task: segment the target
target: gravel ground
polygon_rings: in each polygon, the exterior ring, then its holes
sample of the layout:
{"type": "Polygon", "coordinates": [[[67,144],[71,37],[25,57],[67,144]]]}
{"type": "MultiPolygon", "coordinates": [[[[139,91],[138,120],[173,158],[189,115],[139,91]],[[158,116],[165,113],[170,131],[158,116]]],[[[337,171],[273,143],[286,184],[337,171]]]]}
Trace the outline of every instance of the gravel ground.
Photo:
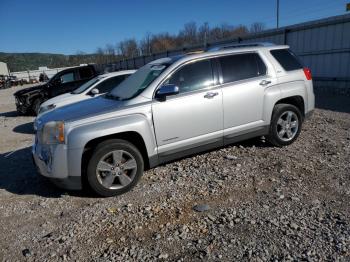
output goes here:
{"type": "Polygon", "coordinates": [[[67,192],[57,189],[43,178],[37,176],[30,155],[30,145],[33,138],[32,117],[20,117],[16,115],[12,93],[19,88],[0,90],[0,233],[0,261],[141,261],[195,261],[199,260],[220,261],[250,260],[255,261],[290,261],[294,260],[317,261],[350,261],[350,127],[350,98],[339,98],[343,102],[321,107],[337,111],[317,109],[311,120],[305,123],[300,137],[293,145],[282,148],[271,147],[262,140],[256,139],[161,166],[146,172],[138,186],[130,192],[115,198],[95,198],[80,192],[67,192]]]}

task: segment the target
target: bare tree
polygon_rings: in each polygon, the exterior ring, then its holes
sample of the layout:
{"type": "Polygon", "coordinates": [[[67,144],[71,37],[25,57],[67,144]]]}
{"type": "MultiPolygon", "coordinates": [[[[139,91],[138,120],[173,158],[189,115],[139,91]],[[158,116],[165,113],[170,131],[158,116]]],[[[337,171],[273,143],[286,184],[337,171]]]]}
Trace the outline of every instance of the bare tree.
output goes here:
{"type": "Polygon", "coordinates": [[[242,37],[248,34],[249,32],[246,26],[242,25],[238,25],[240,26],[235,27],[232,32],[232,37],[242,37]]]}
{"type": "Polygon", "coordinates": [[[200,26],[198,30],[197,36],[198,40],[199,43],[203,43],[204,46],[208,43],[210,35],[210,28],[208,23],[206,22],[200,26]]]}
{"type": "Polygon", "coordinates": [[[256,22],[252,24],[251,23],[250,29],[250,33],[257,33],[265,30],[266,28],[265,24],[260,22],[256,22]]]}
{"type": "Polygon", "coordinates": [[[146,34],[142,40],[141,40],[139,44],[139,48],[141,52],[142,55],[148,55],[152,53],[152,47],[151,43],[152,41],[152,37],[151,33],[146,33],[146,34]]]}
{"type": "Polygon", "coordinates": [[[221,32],[221,36],[220,37],[221,39],[225,39],[235,36],[235,30],[234,26],[230,25],[226,23],[222,23],[224,24],[221,24],[220,28],[221,32]]]}
{"type": "MultiPolygon", "coordinates": [[[[211,28],[207,22],[198,27],[195,22],[190,22],[185,24],[182,30],[181,29],[177,35],[172,35],[166,32],[156,34],[146,33],[144,37],[139,41],[137,41],[133,38],[127,39],[118,43],[115,48],[108,43],[105,48],[98,48],[94,56],[96,62],[99,63],[113,62],[118,58],[128,58],[135,57],[141,54],[144,55],[148,55],[155,53],[171,50],[183,47],[195,45],[199,43],[205,45],[209,42],[213,42],[225,39],[232,39],[245,36],[250,32],[253,33],[263,31],[265,28],[265,24],[256,22],[252,24],[249,29],[243,25],[234,26],[228,23],[224,23],[218,26],[212,27],[211,28]]],[[[89,57],[84,57],[85,61],[89,57]]]]}
{"type": "Polygon", "coordinates": [[[139,52],[138,45],[135,39],[127,39],[123,41],[122,41],[118,44],[118,48],[120,52],[120,55],[125,58],[135,57],[139,55],[139,52]]]}
{"type": "Polygon", "coordinates": [[[152,37],[151,44],[152,52],[156,53],[172,49],[174,49],[177,47],[176,38],[167,33],[162,33],[152,37]]]}
{"type": "Polygon", "coordinates": [[[116,57],[115,50],[114,46],[111,44],[107,44],[104,50],[105,58],[107,61],[107,63],[111,63],[111,62],[115,61],[116,57]]]}
{"type": "Polygon", "coordinates": [[[183,29],[179,32],[178,37],[178,41],[182,41],[182,45],[192,45],[197,43],[197,26],[195,22],[190,22],[185,24],[183,29]]]}
{"type": "Polygon", "coordinates": [[[212,28],[211,27],[209,37],[210,41],[216,41],[222,39],[222,31],[220,27],[216,26],[212,28]]]}

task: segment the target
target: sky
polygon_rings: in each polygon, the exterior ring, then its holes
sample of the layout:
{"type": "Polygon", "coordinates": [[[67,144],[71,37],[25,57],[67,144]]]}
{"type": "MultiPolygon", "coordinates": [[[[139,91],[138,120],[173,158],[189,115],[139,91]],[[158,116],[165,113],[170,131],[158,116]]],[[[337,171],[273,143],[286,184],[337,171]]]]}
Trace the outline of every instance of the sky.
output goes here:
{"type": "MultiPolygon", "coordinates": [[[[235,25],[243,24],[248,26],[254,22],[263,22],[267,28],[274,28],[276,24],[276,0],[217,0],[213,1],[205,0],[126,0],[122,1],[100,0],[0,0],[0,52],[30,52],[75,54],[79,51],[90,53],[96,52],[97,47],[105,47],[107,43],[115,45],[120,41],[129,38],[142,39],[146,33],[154,33],[167,32],[175,34],[188,22],[195,22],[199,25],[207,21],[211,27],[223,23],[235,25]]],[[[346,4],[349,0],[280,0],[280,26],[284,26],[307,21],[346,13],[346,4]]]]}

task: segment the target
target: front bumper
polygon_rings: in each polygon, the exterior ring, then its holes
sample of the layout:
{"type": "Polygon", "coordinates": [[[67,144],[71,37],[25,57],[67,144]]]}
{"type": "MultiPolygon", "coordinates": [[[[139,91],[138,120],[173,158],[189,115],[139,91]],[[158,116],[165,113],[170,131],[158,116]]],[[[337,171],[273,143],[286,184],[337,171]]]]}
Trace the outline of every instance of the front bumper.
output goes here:
{"type": "Polygon", "coordinates": [[[78,190],[82,189],[81,176],[69,176],[68,170],[67,157],[67,150],[66,145],[59,144],[57,145],[41,145],[37,143],[34,143],[32,149],[33,162],[37,168],[39,174],[48,178],[55,184],[60,187],[71,190],[78,190]]]}
{"type": "Polygon", "coordinates": [[[17,111],[23,114],[24,114],[28,113],[31,108],[30,109],[30,105],[26,105],[28,104],[21,102],[16,96],[15,98],[15,102],[17,111]]]}

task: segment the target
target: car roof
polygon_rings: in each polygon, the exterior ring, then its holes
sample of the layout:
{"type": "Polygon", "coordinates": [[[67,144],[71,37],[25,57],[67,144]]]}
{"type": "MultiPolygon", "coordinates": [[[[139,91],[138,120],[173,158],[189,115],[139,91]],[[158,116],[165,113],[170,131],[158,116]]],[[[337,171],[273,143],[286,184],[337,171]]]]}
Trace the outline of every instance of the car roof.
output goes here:
{"type": "Polygon", "coordinates": [[[216,46],[207,50],[197,51],[175,56],[168,57],[155,60],[149,63],[151,65],[168,64],[172,64],[180,60],[183,62],[190,61],[194,59],[209,57],[225,54],[230,54],[246,52],[256,52],[260,50],[268,50],[283,49],[287,49],[290,47],[287,45],[275,45],[271,43],[249,43],[247,44],[236,44],[228,45],[230,44],[216,46]]]}

